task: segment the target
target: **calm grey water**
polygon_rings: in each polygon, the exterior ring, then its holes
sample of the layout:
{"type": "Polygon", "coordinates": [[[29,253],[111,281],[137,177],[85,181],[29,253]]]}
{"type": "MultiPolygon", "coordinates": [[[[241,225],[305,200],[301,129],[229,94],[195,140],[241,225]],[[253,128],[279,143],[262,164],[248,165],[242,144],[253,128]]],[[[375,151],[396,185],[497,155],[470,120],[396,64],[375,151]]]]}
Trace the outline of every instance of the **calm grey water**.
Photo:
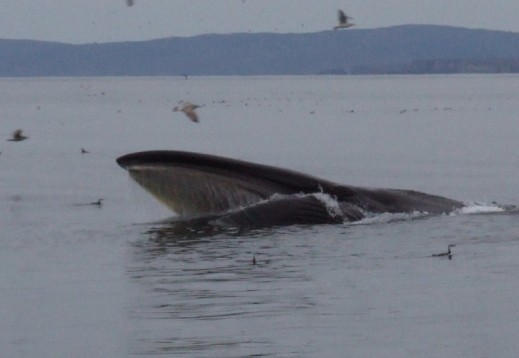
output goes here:
{"type": "Polygon", "coordinates": [[[519,350],[517,297],[519,293],[519,214],[500,212],[490,203],[519,204],[519,76],[473,76],[257,77],[237,78],[136,78],[0,79],[1,122],[0,139],[0,354],[6,357],[124,357],[128,356],[235,357],[260,356],[277,357],[513,357],[519,350]],[[114,160],[122,154],[149,149],[177,149],[211,153],[290,168],[346,184],[421,190],[473,203],[468,212],[433,217],[398,215],[382,215],[351,225],[272,228],[245,233],[229,232],[215,233],[173,227],[159,223],[172,215],[134,184],[114,160]],[[205,105],[198,111],[202,122],[196,125],[171,109],[181,99],[205,105]],[[30,138],[20,143],[6,142],[12,131],[21,127],[30,138]],[[452,260],[430,257],[456,243],[452,260]],[[82,205],[104,198],[103,206],[82,205]]]}

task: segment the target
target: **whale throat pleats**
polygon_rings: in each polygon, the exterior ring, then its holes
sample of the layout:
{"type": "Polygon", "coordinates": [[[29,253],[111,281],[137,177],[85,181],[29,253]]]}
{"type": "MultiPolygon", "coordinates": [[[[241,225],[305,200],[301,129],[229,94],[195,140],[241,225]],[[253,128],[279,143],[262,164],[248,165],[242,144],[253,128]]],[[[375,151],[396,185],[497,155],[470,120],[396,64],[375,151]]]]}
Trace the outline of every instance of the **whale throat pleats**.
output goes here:
{"type": "Polygon", "coordinates": [[[231,180],[226,176],[190,168],[157,166],[138,166],[128,169],[132,178],[155,197],[175,212],[183,216],[193,216],[220,213],[250,205],[270,197],[273,193],[269,188],[235,178],[231,180]]]}

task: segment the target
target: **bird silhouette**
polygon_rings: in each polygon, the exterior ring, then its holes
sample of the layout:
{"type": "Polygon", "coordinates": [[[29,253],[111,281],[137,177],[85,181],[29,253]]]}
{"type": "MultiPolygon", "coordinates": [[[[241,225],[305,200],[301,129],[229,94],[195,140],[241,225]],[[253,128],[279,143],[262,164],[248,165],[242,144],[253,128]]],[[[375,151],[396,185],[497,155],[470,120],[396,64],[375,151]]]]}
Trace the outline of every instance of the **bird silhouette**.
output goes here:
{"type": "Polygon", "coordinates": [[[101,207],[102,203],[103,199],[104,200],[103,198],[99,198],[98,201],[94,202],[91,202],[90,205],[95,205],[101,207]]]}
{"type": "Polygon", "coordinates": [[[18,129],[13,132],[12,135],[11,139],[8,139],[8,141],[22,141],[28,138],[28,137],[23,135],[23,133],[22,129],[18,129]]]}
{"type": "Polygon", "coordinates": [[[449,245],[448,246],[448,250],[449,251],[436,254],[431,255],[434,257],[439,257],[448,256],[450,259],[452,256],[451,248],[454,247],[455,247],[455,245],[451,244],[449,245]]]}
{"type": "Polygon", "coordinates": [[[347,21],[353,18],[346,15],[342,10],[338,10],[338,18],[339,24],[334,27],[334,30],[341,29],[345,29],[354,26],[354,24],[347,21]]]}

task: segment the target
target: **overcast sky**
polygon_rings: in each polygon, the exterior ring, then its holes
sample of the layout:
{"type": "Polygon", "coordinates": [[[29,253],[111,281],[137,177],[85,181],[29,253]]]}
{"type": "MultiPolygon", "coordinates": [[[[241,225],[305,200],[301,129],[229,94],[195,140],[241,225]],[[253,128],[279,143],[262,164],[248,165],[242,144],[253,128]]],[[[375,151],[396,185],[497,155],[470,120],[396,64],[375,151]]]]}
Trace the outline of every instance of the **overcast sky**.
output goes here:
{"type": "Polygon", "coordinates": [[[126,6],[126,0],[0,0],[0,39],[32,39],[76,43],[129,41],[176,36],[190,36],[207,33],[255,32],[313,32],[331,29],[335,25],[337,9],[342,9],[353,18],[357,28],[362,29],[407,24],[436,24],[519,32],[519,0],[351,0],[347,1],[333,0],[135,0],[135,5],[131,7],[126,6]]]}

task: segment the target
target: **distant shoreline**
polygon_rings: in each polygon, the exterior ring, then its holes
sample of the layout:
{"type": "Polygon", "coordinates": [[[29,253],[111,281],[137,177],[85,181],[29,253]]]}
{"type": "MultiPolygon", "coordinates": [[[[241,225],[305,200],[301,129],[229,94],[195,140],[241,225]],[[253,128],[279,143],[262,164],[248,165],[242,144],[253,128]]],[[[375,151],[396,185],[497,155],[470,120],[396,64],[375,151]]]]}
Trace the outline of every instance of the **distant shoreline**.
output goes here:
{"type": "Polygon", "coordinates": [[[237,76],[304,75],[427,74],[482,73],[519,73],[519,33],[433,25],[403,25],[391,27],[372,29],[354,29],[297,34],[257,33],[217,34],[199,35],[191,37],[176,37],[145,41],[83,44],[79,45],[29,40],[0,40],[0,77],[67,77],[146,76],[237,76]]]}

